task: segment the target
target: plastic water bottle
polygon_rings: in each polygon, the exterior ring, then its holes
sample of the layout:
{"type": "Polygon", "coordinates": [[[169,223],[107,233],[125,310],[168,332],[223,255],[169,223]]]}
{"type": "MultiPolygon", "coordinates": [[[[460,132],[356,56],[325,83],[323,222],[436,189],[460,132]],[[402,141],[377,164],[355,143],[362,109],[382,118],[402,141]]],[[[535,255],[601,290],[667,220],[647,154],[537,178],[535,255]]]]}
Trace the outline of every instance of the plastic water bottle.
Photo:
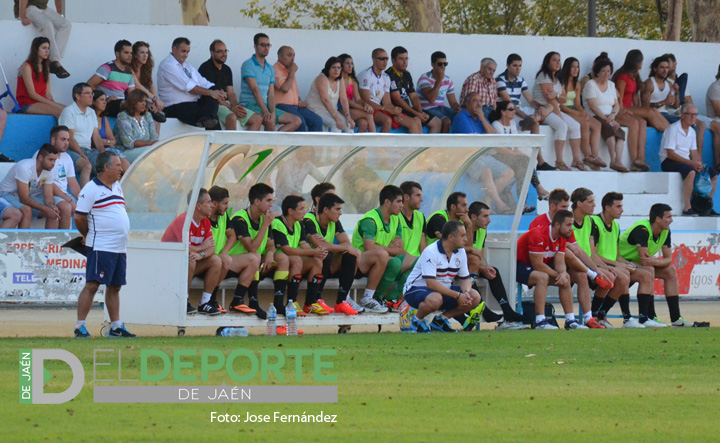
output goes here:
{"type": "Polygon", "coordinates": [[[277,335],[276,327],[276,323],[277,311],[274,305],[271,304],[267,311],[266,335],[273,336],[277,335]]]}
{"type": "Polygon", "coordinates": [[[292,299],[290,299],[286,308],[287,332],[287,336],[298,336],[298,330],[296,322],[297,312],[296,308],[292,299]]]}
{"type": "Polygon", "coordinates": [[[228,337],[246,337],[249,335],[249,331],[245,328],[241,327],[225,327],[221,332],[221,336],[228,337]]]}

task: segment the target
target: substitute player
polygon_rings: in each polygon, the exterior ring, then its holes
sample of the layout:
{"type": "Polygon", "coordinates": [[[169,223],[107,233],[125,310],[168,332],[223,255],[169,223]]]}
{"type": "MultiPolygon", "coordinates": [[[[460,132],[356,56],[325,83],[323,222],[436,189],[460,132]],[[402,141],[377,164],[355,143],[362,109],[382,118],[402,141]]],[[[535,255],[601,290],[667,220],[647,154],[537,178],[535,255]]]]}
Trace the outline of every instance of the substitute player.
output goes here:
{"type": "Polygon", "coordinates": [[[457,332],[449,325],[449,319],[472,310],[479,305],[481,299],[479,293],[471,287],[470,276],[467,265],[467,257],[464,247],[468,238],[462,222],[450,221],[443,226],[440,241],[436,241],[424,250],[414,266],[404,288],[405,301],[417,310],[411,321],[412,329],[419,333],[427,333],[433,330],[444,332],[457,332]],[[428,325],[424,320],[427,315],[440,309],[443,314],[436,315],[428,325]],[[451,285],[456,278],[460,279],[459,286],[451,285]]]}

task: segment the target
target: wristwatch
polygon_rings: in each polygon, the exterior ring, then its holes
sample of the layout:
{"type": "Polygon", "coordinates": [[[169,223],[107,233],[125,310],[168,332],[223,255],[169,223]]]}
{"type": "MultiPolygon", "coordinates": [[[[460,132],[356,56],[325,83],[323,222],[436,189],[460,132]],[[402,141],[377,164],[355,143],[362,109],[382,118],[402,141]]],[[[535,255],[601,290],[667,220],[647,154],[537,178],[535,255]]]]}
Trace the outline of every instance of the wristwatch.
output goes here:
{"type": "Polygon", "coordinates": [[[205,259],[206,257],[206,255],[204,251],[201,251],[199,255],[200,255],[202,259],[205,259]]]}

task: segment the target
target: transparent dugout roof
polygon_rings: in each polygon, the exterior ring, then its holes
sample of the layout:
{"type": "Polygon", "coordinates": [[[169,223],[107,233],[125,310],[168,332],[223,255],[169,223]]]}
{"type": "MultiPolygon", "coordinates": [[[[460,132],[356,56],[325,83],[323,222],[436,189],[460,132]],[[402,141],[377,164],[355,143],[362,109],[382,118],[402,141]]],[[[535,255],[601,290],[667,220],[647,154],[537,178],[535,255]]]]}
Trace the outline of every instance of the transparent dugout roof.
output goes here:
{"type": "Polygon", "coordinates": [[[427,215],[445,207],[446,196],[455,191],[466,192],[469,204],[477,200],[487,203],[498,216],[492,218],[496,229],[503,225],[510,229],[513,219],[521,213],[535,160],[543,136],[522,135],[518,136],[489,135],[485,136],[449,135],[438,136],[249,133],[245,132],[207,132],[176,137],[160,143],[156,148],[136,160],[122,179],[127,209],[131,222],[131,240],[159,241],[165,229],[176,216],[187,211],[189,199],[201,187],[208,189],[214,185],[228,188],[230,195],[230,206],[236,210],[248,207],[247,193],[250,187],[259,182],[267,183],[275,189],[277,211],[283,198],[291,194],[304,195],[309,200],[311,187],[326,180],[335,184],[337,193],[345,200],[343,214],[362,214],[378,206],[378,193],[385,184],[399,185],[408,179],[422,184],[424,201],[420,210],[427,215]]]}

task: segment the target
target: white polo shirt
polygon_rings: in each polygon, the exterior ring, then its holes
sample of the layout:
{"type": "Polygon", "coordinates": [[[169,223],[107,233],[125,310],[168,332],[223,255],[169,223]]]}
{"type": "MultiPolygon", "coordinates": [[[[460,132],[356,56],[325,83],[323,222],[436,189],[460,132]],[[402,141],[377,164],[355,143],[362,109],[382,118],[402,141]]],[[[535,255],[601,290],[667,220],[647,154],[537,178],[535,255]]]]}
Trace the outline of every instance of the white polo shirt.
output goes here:
{"type": "Polygon", "coordinates": [[[464,247],[454,251],[449,259],[442,247],[442,241],[438,240],[426,248],[416,262],[411,273],[408,277],[404,288],[404,292],[408,291],[413,287],[427,287],[426,280],[433,279],[439,282],[445,287],[450,288],[455,278],[465,279],[469,278],[469,273],[467,265],[467,257],[464,247]]]}
{"type": "Polygon", "coordinates": [[[691,126],[686,133],[681,126],[681,121],[677,121],[669,126],[664,132],[663,135],[660,148],[659,157],[661,162],[667,158],[667,150],[673,150],[676,154],[685,159],[690,159],[690,151],[697,150],[696,132],[691,126]]]}
{"type": "Polygon", "coordinates": [[[94,178],[83,187],[78,198],[76,213],[88,216],[88,233],[86,239],[86,246],[91,247],[95,250],[117,253],[125,253],[127,248],[127,242],[130,224],[125,208],[124,196],[119,181],[114,182],[111,188],[106,187],[98,178],[94,178]]]}
{"type": "Polygon", "coordinates": [[[382,106],[382,99],[385,94],[389,93],[391,81],[389,76],[383,71],[380,76],[376,75],[372,67],[371,67],[361,72],[358,76],[358,81],[360,89],[369,90],[370,92],[370,99],[375,103],[382,106]]]}
{"type": "Polygon", "coordinates": [[[93,130],[98,127],[98,121],[96,113],[91,107],[87,107],[84,113],[80,110],[77,104],[74,102],[65,108],[62,112],[59,119],[58,124],[63,125],[74,131],[73,137],[81,148],[92,149],[92,140],[93,130]]]}
{"type": "Polygon", "coordinates": [[[32,158],[19,161],[11,168],[0,184],[0,193],[18,193],[17,180],[29,186],[29,196],[34,197],[43,197],[43,184],[53,183],[53,175],[52,171],[47,171],[43,170],[39,175],[37,173],[36,160],[32,158]]]}
{"type": "Polygon", "coordinates": [[[182,64],[171,54],[162,61],[158,67],[157,80],[157,88],[159,96],[166,106],[171,106],[180,103],[197,101],[200,97],[198,94],[192,94],[188,92],[196,86],[198,86],[208,89],[215,85],[205,79],[191,64],[186,62],[182,64]]]}

